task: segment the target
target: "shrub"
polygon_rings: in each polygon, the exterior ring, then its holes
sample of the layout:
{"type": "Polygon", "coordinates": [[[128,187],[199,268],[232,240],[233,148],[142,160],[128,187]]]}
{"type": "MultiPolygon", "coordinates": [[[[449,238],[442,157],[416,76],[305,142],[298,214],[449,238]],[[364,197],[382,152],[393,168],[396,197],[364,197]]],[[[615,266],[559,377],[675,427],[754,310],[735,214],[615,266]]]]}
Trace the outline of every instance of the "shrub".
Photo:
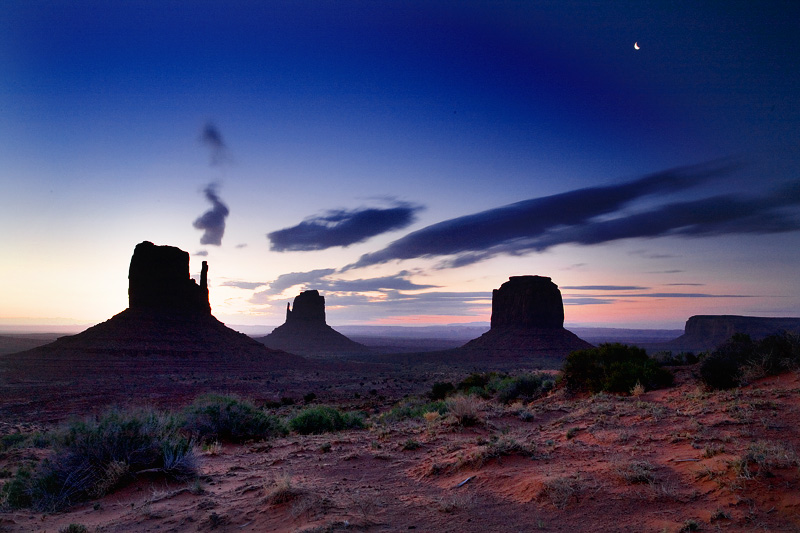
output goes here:
{"type": "Polygon", "coordinates": [[[436,401],[428,403],[419,401],[407,400],[394,407],[389,411],[381,415],[381,420],[386,421],[393,422],[411,418],[414,419],[425,418],[426,413],[435,413],[442,415],[448,412],[447,402],[443,401],[436,401]]]}
{"type": "Polygon", "coordinates": [[[448,395],[456,390],[455,386],[449,382],[435,382],[429,395],[431,400],[441,400],[445,399],[448,395]]]}
{"type": "Polygon", "coordinates": [[[521,398],[526,401],[529,401],[545,394],[552,389],[554,382],[550,376],[545,374],[524,374],[516,377],[507,377],[500,380],[492,386],[497,390],[497,399],[503,403],[509,403],[517,399],[521,398]]]}
{"type": "Polygon", "coordinates": [[[34,507],[41,510],[58,510],[77,502],[100,496],[143,472],[160,473],[174,479],[186,479],[196,474],[196,461],[191,442],[180,434],[176,418],[152,411],[139,411],[125,412],[112,410],[95,420],[74,422],[61,431],[55,440],[53,453],[31,472],[20,471],[4,492],[7,505],[14,507],[34,507]]]}
{"type": "Polygon", "coordinates": [[[673,366],[692,365],[698,362],[698,358],[694,353],[688,352],[682,352],[675,354],[669,351],[664,352],[658,352],[651,357],[656,360],[661,366],[673,366]]]}
{"type": "Polygon", "coordinates": [[[188,431],[197,439],[202,441],[211,440],[223,440],[231,442],[243,442],[249,440],[259,440],[284,435],[288,432],[280,419],[257,408],[251,403],[233,396],[227,396],[210,394],[198,397],[194,402],[183,411],[183,428],[188,431]]]}
{"type": "Polygon", "coordinates": [[[457,384],[456,389],[459,391],[480,395],[485,392],[486,387],[495,376],[496,378],[496,373],[491,372],[489,373],[473,373],[457,384]]]}
{"type": "Polygon", "coordinates": [[[472,396],[457,395],[452,397],[447,400],[448,411],[455,419],[457,423],[463,426],[471,426],[477,424],[480,420],[480,412],[483,405],[483,401],[472,396]]]}
{"type": "Polygon", "coordinates": [[[14,448],[21,447],[28,439],[28,435],[23,433],[13,433],[1,436],[0,438],[0,451],[10,450],[14,448]]]}
{"type": "Polygon", "coordinates": [[[727,389],[736,387],[749,380],[780,373],[797,366],[800,362],[800,339],[795,335],[784,332],[766,337],[757,342],[753,341],[747,334],[736,334],[702,360],[700,371],[702,381],[711,389],[727,389]]]}
{"type": "Polygon", "coordinates": [[[660,367],[656,361],[648,357],[645,351],[637,347],[614,343],[607,343],[596,348],[574,351],[568,355],[562,371],[562,378],[567,388],[573,391],[606,392],[628,393],[639,382],[648,390],[666,387],[672,385],[674,377],[668,370],[660,367]]]}
{"type": "Polygon", "coordinates": [[[72,523],[67,526],[63,527],[59,529],[59,533],[88,533],[88,529],[85,525],[74,523],[72,523]]]}
{"type": "Polygon", "coordinates": [[[353,413],[344,413],[332,407],[326,406],[317,406],[303,409],[294,417],[289,422],[290,429],[304,435],[307,434],[317,434],[354,428],[363,428],[364,424],[361,416],[353,413]]]}

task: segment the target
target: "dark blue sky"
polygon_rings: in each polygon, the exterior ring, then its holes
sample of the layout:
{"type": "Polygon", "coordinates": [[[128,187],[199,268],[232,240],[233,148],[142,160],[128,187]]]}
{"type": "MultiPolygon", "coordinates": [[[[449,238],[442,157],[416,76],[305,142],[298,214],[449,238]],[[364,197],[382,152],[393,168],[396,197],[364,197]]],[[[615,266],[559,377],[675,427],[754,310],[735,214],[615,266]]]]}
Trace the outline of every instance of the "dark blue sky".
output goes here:
{"type": "Polygon", "coordinates": [[[212,265],[212,306],[228,322],[278,323],[285,301],[303,288],[326,288],[333,322],[434,322],[486,320],[489,300],[473,297],[499,286],[511,274],[542,274],[565,286],[638,286],[644,289],[615,298],[612,291],[566,290],[567,322],[676,325],[697,312],[800,315],[800,293],[796,287],[797,203],[789,186],[799,178],[800,6],[795,2],[265,2],[5,2],[0,19],[0,173],[5,194],[0,202],[0,221],[5,227],[0,291],[10,296],[0,319],[65,317],[94,322],[124,307],[127,262],[136,243],[146,239],[205,255],[212,265]],[[649,192],[636,188],[645,176],[682,169],[692,176],[707,164],[719,166],[691,186],[649,192]],[[608,207],[594,194],[627,186],[627,200],[608,207]],[[692,284],[702,296],[663,297],[674,284],[692,284]],[[404,280],[403,289],[379,286],[387,279],[404,280]],[[278,294],[279,279],[301,280],[278,294]],[[68,286],[49,281],[65,276],[74,281],[68,286]],[[464,221],[484,223],[479,232],[464,221]]]}

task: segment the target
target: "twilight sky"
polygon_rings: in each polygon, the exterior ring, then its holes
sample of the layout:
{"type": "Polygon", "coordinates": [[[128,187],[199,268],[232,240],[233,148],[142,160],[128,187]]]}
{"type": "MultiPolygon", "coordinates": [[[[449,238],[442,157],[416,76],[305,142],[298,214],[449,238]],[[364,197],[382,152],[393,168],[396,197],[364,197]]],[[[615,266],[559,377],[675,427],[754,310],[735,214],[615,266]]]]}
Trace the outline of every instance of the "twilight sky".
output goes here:
{"type": "Polygon", "coordinates": [[[326,296],[328,323],[415,325],[489,321],[491,291],[513,275],[549,275],[563,292],[567,325],[680,327],[691,314],[800,315],[800,4],[794,1],[735,2],[427,1],[141,1],[115,2],[6,0],[0,20],[0,324],[98,323],[127,307],[127,268],[135,245],[145,239],[190,251],[193,274],[208,259],[212,312],[228,324],[279,325],[287,302],[304,289],[318,289],[326,296]]]}

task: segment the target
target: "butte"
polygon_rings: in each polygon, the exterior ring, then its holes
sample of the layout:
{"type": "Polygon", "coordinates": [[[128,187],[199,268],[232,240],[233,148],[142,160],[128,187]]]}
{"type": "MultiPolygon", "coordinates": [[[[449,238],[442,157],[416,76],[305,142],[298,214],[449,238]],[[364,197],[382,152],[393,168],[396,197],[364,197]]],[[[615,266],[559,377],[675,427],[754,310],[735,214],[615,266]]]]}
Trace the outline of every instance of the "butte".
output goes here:
{"type": "Polygon", "coordinates": [[[280,368],[303,360],[299,357],[269,349],[262,344],[225,326],[211,314],[207,281],[208,265],[203,261],[200,284],[189,276],[189,253],[172,246],[158,246],[146,241],[136,245],[130,264],[129,275],[129,307],[111,318],[76,335],[62,337],[49,344],[7,357],[6,364],[11,374],[22,373],[28,377],[57,379],[87,370],[93,371],[115,367],[126,372],[144,372],[159,361],[187,372],[213,365],[222,372],[254,363],[263,368],[280,368]]]}
{"type": "Polygon", "coordinates": [[[458,350],[475,356],[481,354],[493,359],[523,359],[535,357],[562,358],[574,350],[592,348],[591,344],[583,340],[563,327],[564,311],[561,293],[556,284],[549,277],[537,276],[514,276],[493,291],[492,302],[491,329],[480,337],[469,342],[458,350]]]}
{"type": "Polygon", "coordinates": [[[287,302],[286,322],[267,336],[256,339],[268,347],[305,356],[335,356],[365,354],[370,351],[367,347],[348,338],[335,330],[326,323],[325,298],[316,290],[302,291],[294,300],[292,309],[287,302]]]}

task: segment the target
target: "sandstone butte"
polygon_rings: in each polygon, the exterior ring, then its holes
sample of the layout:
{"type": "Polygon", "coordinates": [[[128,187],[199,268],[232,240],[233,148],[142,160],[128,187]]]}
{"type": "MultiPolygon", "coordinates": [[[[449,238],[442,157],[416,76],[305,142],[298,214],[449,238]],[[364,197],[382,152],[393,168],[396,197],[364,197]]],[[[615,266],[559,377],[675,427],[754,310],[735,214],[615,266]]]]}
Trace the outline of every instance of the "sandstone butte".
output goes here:
{"type": "Polygon", "coordinates": [[[325,298],[316,290],[306,290],[295,297],[292,309],[287,302],[286,321],[267,336],[256,339],[268,347],[306,356],[350,355],[363,354],[370,352],[367,347],[348,338],[344,335],[336,331],[326,323],[325,298]]]}

